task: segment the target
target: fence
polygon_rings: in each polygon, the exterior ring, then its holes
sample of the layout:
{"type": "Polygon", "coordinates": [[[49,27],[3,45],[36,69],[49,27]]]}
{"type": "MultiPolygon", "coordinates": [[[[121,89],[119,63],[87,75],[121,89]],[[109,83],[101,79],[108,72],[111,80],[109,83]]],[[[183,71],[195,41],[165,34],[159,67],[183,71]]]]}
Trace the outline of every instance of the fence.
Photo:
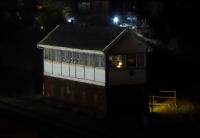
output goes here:
{"type": "Polygon", "coordinates": [[[158,112],[168,109],[172,110],[176,108],[176,91],[158,91],[160,92],[155,95],[153,95],[149,96],[149,106],[150,112],[158,112]]]}

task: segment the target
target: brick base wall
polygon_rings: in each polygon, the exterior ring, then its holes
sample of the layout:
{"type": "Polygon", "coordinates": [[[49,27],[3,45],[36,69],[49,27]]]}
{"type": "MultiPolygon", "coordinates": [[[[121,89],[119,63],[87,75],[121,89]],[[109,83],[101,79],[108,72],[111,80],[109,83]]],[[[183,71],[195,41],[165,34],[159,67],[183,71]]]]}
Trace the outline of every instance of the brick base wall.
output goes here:
{"type": "Polygon", "coordinates": [[[96,112],[101,112],[105,113],[107,109],[105,108],[107,107],[106,102],[106,94],[105,87],[87,84],[85,83],[77,82],[63,79],[45,76],[44,79],[44,96],[47,97],[60,100],[65,102],[69,106],[96,112]]]}

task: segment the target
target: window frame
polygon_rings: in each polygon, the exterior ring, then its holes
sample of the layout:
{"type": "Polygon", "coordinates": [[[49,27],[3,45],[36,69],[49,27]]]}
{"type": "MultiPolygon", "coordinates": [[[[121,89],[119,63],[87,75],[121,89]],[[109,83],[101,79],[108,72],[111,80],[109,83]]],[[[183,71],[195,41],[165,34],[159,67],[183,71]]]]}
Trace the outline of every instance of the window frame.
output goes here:
{"type": "Polygon", "coordinates": [[[126,68],[136,68],[137,66],[137,53],[132,53],[130,54],[126,54],[126,68]],[[135,58],[135,65],[133,65],[133,66],[129,64],[129,60],[128,62],[130,56],[134,56],[135,58]]]}
{"type": "Polygon", "coordinates": [[[60,50],[52,50],[52,56],[53,62],[62,62],[62,51],[60,50]]]}
{"type": "Polygon", "coordinates": [[[48,60],[52,61],[53,57],[52,56],[52,49],[46,48],[44,48],[44,60],[48,60]]]}
{"type": "Polygon", "coordinates": [[[122,53],[124,54],[120,53],[116,53],[108,55],[108,65],[109,69],[116,70],[124,70],[132,68],[144,68],[145,66],[145,61],[146,63],[145,58],[145,53],[122,53]],[[110,56],[118,56],[116,55],[121,55],[122,57],[122,61],[124,56],[124,67],[120,68],[115,67],[111,67],[110,58],[109,60],[110,56]],[[135,56],[135,65],[133,66],[128,65],[128,60],[129,56],[130,56],[133,55],[135,56]],[[138,59],[141,57],[138,56],[142,56],[141,60],[142,58],[143,62],[142,60],[143,65],[141,64],[140,66],[139,63],[138,59]]]}
{"type": "Polygon", "coordinates": [[[124,54],[120,54],[116,53],[117,54],[108,55],[108,67],[113,70],[123,70],[127,68],[126,61],[126,56],[128,55],[124,54]],[[109,60],[110,56],[121,56],[122,57],[122,61],[124,61],[124,64],[122,68],[117,68],[116,64],[115,67],[112,67],[111,63],[112,64],[111,62],[110,64],[110,58],[109,60]]]}

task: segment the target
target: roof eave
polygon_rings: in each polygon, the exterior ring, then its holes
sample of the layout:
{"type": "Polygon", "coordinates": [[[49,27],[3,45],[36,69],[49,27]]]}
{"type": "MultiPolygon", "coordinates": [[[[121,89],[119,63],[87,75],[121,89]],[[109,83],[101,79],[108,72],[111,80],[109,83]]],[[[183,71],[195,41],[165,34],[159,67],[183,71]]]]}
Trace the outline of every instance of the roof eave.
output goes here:
{"type": "Polygon", "coordinates": [[[38,44],[37,46],[40,48],[44,48],[57,50],[68,51],[77,52],[88,53],[95,54],[104,55],[104,52],[100,51],[102,50],[97,50],[83,49],[75,48],[63,47],[52,45],[38,44]]]}
{"type": "Polygon", "coordinates": [[[111,41],[102,51],[105,53],[107,53],[119,40],[127,33],[128,29],[127,28],[125,29],[111,41]]]}
{"type": "Polygon", "coordinates": [[[42,42],[52,34],[60,25],[58,25],[51,31],[40,41],[39,42],[37,46],[39,49],[39,45],[43,43],[42,42]]]}

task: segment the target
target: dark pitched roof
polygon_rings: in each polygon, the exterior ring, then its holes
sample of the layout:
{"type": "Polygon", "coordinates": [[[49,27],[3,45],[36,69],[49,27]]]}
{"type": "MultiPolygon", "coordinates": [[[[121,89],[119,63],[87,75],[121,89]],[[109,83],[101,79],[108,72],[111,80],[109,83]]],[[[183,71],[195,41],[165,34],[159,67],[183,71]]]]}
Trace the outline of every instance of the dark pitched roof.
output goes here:
{"type": "Polygon", "coordinates": [[[84,26],[74,25],[62,24],[64,25],[60,25],[56,28],[48,35],[41,41],[40,40],[39,44],[55,46],[61,47],[74,48],[92,50],[102,50],[107,46],[121,33],[125,30],[124,28],[108,27],[98,27],[84,26]]]}

